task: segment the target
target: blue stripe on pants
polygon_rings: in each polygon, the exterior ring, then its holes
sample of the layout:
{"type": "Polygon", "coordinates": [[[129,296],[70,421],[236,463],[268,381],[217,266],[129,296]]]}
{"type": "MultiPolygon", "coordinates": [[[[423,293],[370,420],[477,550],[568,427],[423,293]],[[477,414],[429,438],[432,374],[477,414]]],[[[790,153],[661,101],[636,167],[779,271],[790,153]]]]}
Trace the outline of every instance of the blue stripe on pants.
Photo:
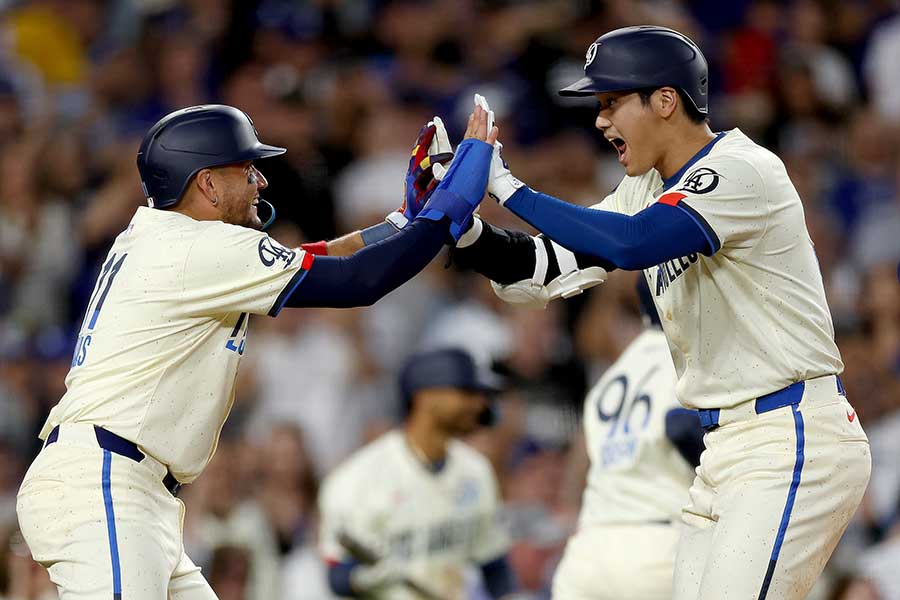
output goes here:
{"type": "Polygon", "coordinates": [[[119,557],[114,512],[111,493],[111,483],[110,479],[111,463],[111,451],[104,449],[103,454],[102,483],[103,494],[106,513],[110,551],[112,565],[113,587],[113,600],[121,600],[121,578],[119,557]]]}
{"type": "Polygon", "coordinates": [[[793,404],[792,409],[794,418],[797,441],[795,462],[792,479],[782,517],[767,571],[757,600],[764,600],[768,592],[789,522],[796,495],[800,482],[804,457],[804,447],[805,443],[803,419],[797,404],[793,404]]]}

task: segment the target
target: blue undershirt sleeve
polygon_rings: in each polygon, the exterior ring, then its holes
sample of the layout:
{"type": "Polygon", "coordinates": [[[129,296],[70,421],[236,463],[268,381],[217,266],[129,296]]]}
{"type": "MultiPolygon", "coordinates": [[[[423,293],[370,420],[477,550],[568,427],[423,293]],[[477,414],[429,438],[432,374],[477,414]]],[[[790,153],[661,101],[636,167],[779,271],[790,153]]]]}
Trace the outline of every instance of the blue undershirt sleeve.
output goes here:
{"type": "Polygon", "coordinates": [[[481,566],[481,570],[485,587],[493,599],[497,599],[515,592],[517,588],[514,575],[505,555],[481,566]]]}
{"type": "Polygon", "coordinates": [[[645,269],[695,252],[710,256],[718,249],[694,218],[679,206],[656,203],[632,216],[574,205],[523,186],[505,202],[504,206],[559,244],[573,251],[593,256],[626,270],[645,269]]]}
{"type": "Polygon", "coordinates": [[[330,564],[328,568],[328,581],[331,591],[338,596],[347,597],[356,597],[356,594],[352,587],[350,575],[352,570],[359,564],[355,562],[341,562],[334,564],[330,564]]]}
{"type": "Polygon", "coordinates": [[[310,269],[287,298],[284,305],[290,307],[331,307],[340,308],[369,306],[404,283],[424,268],[440,251],[448,237],[448,220],[435,221],[417,219],[384,240],[368,245],[348,257],[317,256],[310,269]]]}

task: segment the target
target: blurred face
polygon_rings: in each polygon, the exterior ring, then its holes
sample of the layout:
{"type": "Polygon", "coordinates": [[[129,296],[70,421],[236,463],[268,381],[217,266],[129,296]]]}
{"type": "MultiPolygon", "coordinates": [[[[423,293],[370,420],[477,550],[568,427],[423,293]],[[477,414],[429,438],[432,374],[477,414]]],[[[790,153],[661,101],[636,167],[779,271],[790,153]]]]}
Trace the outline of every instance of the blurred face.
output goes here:
{"type": "Polygon", "coordinates": [[[435,422],[440,428],[454,436],[462,436],[474,432],[479,426],[479,418],[482,412],[487,406],[487,398],[485,393],[453,388],[435,388],[421,391],[416,401],[431,414],[435,422]]]}
{"type": "Polygon", "coordinates": [[[257,207],[260,196],[260,191],[267,187],[267,181],[261,173],[249,160],[242,163],[216,168],[212,170],[216,178],[216,187],[218,200],[217,207],[221,213],[223,222],[259,230],[262,226],[262,222],[257,213],[257,207]]]}
{"type": "Polygon", "coordinates": [[[657,164],[661,153],[657,147],[654,134],[657,117],[650,106],[645,105],[637,92],[609,92],[596,94],[599,105],[599,113],[594,125],[614,147],[618,154],[618,160],[630,177],[644,174],[657,164]]]}

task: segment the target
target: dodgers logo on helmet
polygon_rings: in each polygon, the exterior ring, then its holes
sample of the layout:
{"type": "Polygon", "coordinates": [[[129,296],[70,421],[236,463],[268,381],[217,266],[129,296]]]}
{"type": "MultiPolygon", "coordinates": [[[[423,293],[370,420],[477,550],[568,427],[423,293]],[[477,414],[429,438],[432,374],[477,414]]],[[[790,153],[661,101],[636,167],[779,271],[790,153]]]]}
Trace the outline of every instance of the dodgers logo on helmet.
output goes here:
{"type": "Polygon", "coordinates": [[[686,177],[680,190],[687,191],[696,194],[704,194],[713,191],[718,186],[720,175],[712,169],[706,167],[702,167],[693,171],[686,177]]]}
{"type": "Polygon", "coordinates": [[[595,41],[589,47],[587,51],[585,56],[586,60],[584,67],[584,69],[591,65],[595,58],[597,53],[598,45],[595,41]]]}

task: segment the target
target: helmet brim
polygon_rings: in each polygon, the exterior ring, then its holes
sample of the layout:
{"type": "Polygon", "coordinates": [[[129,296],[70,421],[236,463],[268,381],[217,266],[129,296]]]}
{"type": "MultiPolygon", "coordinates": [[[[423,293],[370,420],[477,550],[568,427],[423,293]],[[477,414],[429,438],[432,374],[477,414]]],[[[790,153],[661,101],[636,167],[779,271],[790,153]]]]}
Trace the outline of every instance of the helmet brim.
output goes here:
{"type": "Polygon", "coordinates": [[[647,87],[646,83],[635,80],[624,81],[620,79],[589,77],[585,76],[568,86],[558,91],[558,95],[566,97],[583,97],[605,92],[614,92],[643,89],[647,87]]]}

